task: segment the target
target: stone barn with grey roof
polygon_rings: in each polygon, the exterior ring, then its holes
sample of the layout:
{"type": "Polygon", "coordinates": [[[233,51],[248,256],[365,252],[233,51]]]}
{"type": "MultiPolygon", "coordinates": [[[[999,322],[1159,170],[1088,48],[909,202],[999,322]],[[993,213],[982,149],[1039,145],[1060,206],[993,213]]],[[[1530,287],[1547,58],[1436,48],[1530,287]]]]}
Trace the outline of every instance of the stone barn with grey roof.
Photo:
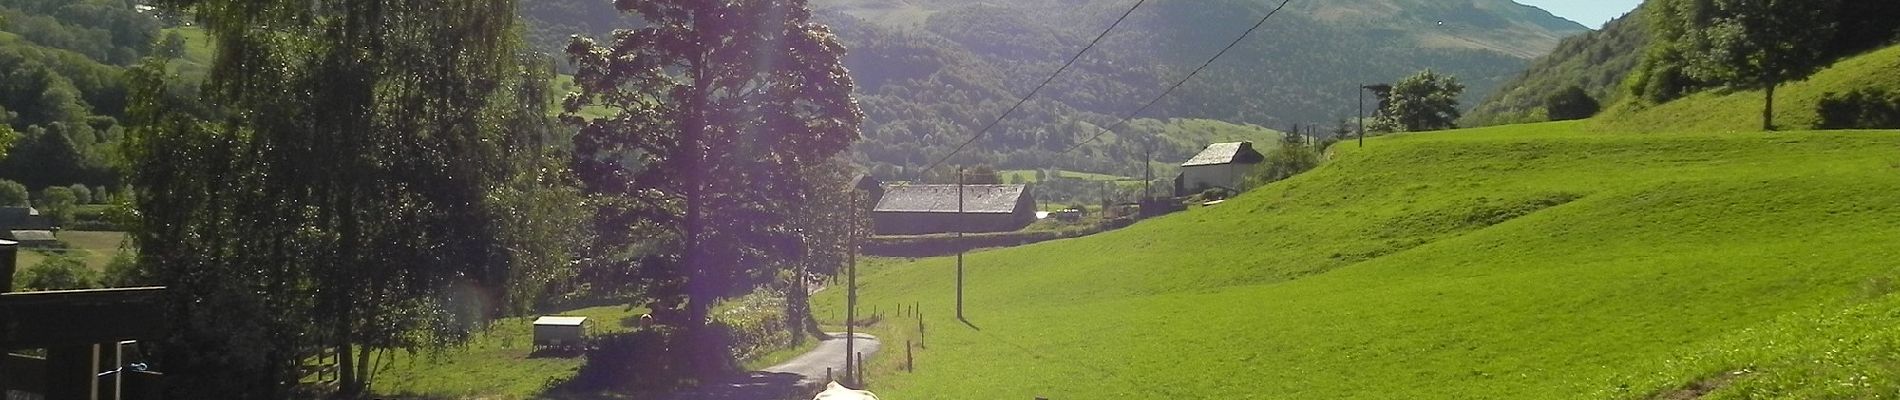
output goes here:
{"type": "Polygon", "coordinates": [[[963,185],[963,209],[959,214],[957,197],[958,185],[907,184],[887,186],[872,212],[874,229],[877,235],[914,235],[959,232],[970,233],[1007,232],[1019,230],[1035,221],[1036,204],[1028,185],[963,185]]]}
{"type": "Polygon", "coordinates": [[[1254,149],[1251,142],[1213,143],[1198,154],[1182,164],[1182,174],[1176,178],[1176,196],[1185,196],[1211,188],[1221,188],[1234,191],[1239,185],[1256,166],[1265,161],[1265,156],[1254,149]]]}

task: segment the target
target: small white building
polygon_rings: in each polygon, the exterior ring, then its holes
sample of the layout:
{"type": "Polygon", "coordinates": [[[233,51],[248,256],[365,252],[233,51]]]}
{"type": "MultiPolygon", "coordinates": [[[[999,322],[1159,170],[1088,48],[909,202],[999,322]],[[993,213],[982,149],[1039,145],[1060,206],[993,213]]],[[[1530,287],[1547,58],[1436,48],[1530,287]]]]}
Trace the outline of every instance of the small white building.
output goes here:
{"type": "Polygon", "coordinates": [[[1255,166],[1265,161],[1265,156],[1254,149],[1251,142],[1211,144],[1198,154],[1182,164],[1182,174],[1176,178],[1176,196],[1185,196],[1200,192],[1210,188],[1234,189],[1254,170],[1255,166]]]}
{"type": "Polygon", "coordinates": [[[587,318],[578,316],[542,316],[533,321],[533,344],[538,348],[554,347],[559,348],[574,348],[584,344],[587,318]]]}

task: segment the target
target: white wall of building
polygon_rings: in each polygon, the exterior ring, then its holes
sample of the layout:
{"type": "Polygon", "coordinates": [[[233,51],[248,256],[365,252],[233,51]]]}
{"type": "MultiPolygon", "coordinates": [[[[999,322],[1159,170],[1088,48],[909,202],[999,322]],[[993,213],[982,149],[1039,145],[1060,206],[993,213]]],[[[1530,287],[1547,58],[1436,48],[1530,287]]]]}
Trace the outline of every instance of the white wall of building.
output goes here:
{"type": "Polygon", "coordinates": [[[1183,167],[1183,175],[1184,187],[1191,192],[1199,192],[1202,187],[1215,187],[1236,188],[1252,169],[1253,164],[1229,163],[1225,164],[1183,167]]]}

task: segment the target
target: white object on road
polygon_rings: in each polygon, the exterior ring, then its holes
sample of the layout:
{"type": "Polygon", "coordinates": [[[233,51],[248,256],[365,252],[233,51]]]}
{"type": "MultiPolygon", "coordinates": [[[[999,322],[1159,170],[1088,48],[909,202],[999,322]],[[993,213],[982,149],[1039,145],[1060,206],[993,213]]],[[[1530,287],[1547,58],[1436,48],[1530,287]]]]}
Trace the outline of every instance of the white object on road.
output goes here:
{"type": "Polygon", "coordinates": [[[849,389],[834,381],[827,385],[827,389],[816,396],[813,400],[878,400],[877,396],[871,392],[867,391],[849,389]]]}

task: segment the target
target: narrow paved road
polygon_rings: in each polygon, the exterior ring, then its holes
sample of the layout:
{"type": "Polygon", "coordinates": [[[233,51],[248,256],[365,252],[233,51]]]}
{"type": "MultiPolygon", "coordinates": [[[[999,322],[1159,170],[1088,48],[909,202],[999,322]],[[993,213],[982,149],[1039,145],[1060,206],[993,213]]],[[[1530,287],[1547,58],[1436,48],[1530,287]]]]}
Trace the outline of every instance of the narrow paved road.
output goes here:
{"type": "MultiPolygon", "coordinates": [[[[722,384],[705,386],[695,390],[674,395],[672,400],[781,400],[800,393],[800,387],[817,388],[824,386],[828,367],[841,381],[846,358],[846,342],[844,333],[830,333],[833,337],[822,341],[812,350],[784,363],[730,379],[722,384]]],[[[862,353],[868,361],[879,349],[881,345],[873,336],[861,333],[856,336],[855,351],[862,353]]]]}

